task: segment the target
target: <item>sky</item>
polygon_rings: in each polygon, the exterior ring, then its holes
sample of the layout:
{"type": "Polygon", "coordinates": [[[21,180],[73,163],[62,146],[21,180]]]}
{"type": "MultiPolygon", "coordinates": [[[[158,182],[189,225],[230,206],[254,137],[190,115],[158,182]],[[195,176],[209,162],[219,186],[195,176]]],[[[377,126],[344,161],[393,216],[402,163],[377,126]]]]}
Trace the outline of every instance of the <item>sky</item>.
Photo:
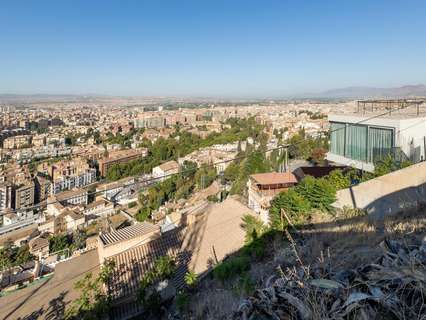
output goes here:
{"type": "Polygon", "coordinates": [[[426,84],[426,18],[426,1],[370,0],[256,0],[150,0],[62,0],[15,0],[0,2],[0,93],[31,94],[90,94],[156,96],[260,97],[283,96],[353,86],[390,87],[411,84],[426,84]]]}

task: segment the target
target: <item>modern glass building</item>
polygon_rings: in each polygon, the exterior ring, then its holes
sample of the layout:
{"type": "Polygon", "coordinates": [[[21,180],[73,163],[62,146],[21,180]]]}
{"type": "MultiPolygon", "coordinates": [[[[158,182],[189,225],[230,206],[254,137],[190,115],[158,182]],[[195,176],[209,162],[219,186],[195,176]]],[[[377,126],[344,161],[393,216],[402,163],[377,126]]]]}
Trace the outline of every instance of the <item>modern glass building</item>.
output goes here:
{"type": "Polygon", "coordinates": [[[389,154],[394,146],[394,128],[385,128],[366,125],[358,125],[347,123],[330,122],[331,140],[331,144],[330,151],[337,155],[344,156],[348,158],[369,163],[373,163],[375,159],[381,158],[386,155],[389,154]]]}
{"type": "Polygon", "coordinates": [[[383,158],[389,154],[394,155],[396,150],[405,154],[411,160],[415,162],[425,159],[426,131],[426,118],[406,118],[396,115],[371,119],[357,115],[329,115],[330,129],[330,149],[327,155],[327,160],[337,163],[351,166],[363,170],[370,171],[374,171],[374,163],[383,158]]]}

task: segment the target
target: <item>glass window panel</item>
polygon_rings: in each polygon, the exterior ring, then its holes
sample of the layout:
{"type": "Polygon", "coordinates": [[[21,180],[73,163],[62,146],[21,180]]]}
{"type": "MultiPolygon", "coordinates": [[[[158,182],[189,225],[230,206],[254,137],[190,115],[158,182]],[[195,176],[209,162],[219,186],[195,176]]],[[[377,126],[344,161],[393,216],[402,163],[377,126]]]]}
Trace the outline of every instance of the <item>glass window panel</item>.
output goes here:
{"type": "Polygon", "coordinates": [[[367,126],[348,124],[346,131],[347,131],[346,138],[346,157],[352,159],[362,161],[367,161],[367,126]]]}
{"type": "Polygon", "coordinates": [[[331,145],[330,147],[331,153],[344,156],[345,142],[345,124],[339,123],[333,123],[332,121],[331,126],[331,145]]]}
{"type": "Polygon", "coordinates": [[[368,136],[369,142],[369,162],[374,162],[382,159],[392,152],[393,140],[393,131],[389,129],[379,128],[370,127],[368,136]]]}

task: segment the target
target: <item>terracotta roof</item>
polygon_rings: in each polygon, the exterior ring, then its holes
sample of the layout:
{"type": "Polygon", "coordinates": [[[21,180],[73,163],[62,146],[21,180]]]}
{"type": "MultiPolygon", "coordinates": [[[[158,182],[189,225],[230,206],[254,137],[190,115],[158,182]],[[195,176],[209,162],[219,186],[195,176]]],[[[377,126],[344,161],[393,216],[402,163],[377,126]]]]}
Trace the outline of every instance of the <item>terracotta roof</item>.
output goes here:
{"type": "Polygon", "coordinates": [[[176,161],[172,160],[173,161],[169,161],[160,165],[161,170],[166,171],[164,172],[172,170],[177,169],[179,168],[179,164],[176,161]]]}
{"type": "Polygon", "coordinates": [[[134,238],[149,234],[154,232],[159,231],[159,227],[147,222],[139,223],[134,225],[117,230],[110,233],[103,234],[99,235],[101,240],[104,245],[108,245],[119,242],[128,240],[134,238]]]}
{"type": "Polygon", "coordinates": [[[153,263],[158,258],[166,255],[176,258],[177,269],[175,273],[174,283],[178,287],[183,286],[183,278],[186,270],[179,270],[182,268],[186,268],[188,256],[180,252],[181,247],[186,228],[178,228],[164,234],[160,237],[149,242],[127,250],[110,258],[115,261],[116,268],[114,270],[111,280],[108,284],[108,290],[114,300],[130,295],[136,292],[140,285],[140,281],[145,273],[152,269],[153,263]]]}
{"type": "Polygon", "coordinates": [[[38,237],[39,238],[35,238],[29,241],[29,246],[31,251],[37,251],[47,246],[47,247],[49,246],[49,242],[48,240],[44,238],[38,237]]]}
{"type": "Polygon", "coordinates": [[[196,222],[188,226],[181,226],[162,234],[162,236],[137,246],[132,247],[120,253],[109,258],[115,260],[116,266],[112,278],[108,285],[109,292],[114,300],[129,296],[136,293],[143,275],[152,268],[154,262],[157,258],[167,255],[175,258],[177,268],[171,281],[175,288],[179,289],[184,286],[184,275],[188,270],[192,270],[199,274],[205,272],[216,258],[221,261],[226,257],[241,248],[244,244],[245,233],[241,226],[241,218],[247,213],[254,214],[249,208],[230,196],[224,202],[214,205],[196,222]]]}
{"type": "Polygon", "coordinates": [[[254,174],[250,176],[253,179],[259,184],[263,185],[266,184],[276,184],[293,183],[297,183],[297,180],[295,176],[290,172],[276,173],[278,172],[271,172],[267,173],[264,173],[254,174]]]}

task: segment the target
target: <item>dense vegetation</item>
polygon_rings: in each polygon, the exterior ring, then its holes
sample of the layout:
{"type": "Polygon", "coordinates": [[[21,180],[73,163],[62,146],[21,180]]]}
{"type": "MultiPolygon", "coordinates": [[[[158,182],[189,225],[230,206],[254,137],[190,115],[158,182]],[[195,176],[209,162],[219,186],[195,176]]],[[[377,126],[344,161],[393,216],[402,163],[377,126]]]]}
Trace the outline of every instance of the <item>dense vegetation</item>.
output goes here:
{"type": "Polygon", "coordinates": [[[242,119],[235,119],[233,118],[226,121],[224,130],[219,133],[213,132],[204,139],[196,135],[189,132],[179,130],[178,126],[176,132],[167,139],[160,138],[153,143],[145,139],[141,145],[148,148],[148,156],[140,159],[135,160],[125,164],[116,164],[109,169],[106,176],[108,180],[113,181],[128,176],[150,173],[152,168],[166,161],[175,160],[188,154],[200,148],[211,146],[217,144],[224,144],[238,141],[242,141],[250,137],[256,138],[261,132],[263,127],[257,123],[254,118],[242,119]]]}
{"type": "Polygon", "coordinates": [[[188,198],[194,189],[202,189],[208,187],[217,178],[216,169],[205,165],[198,169],[196,163],[188,161],[185,161],[181,169],[181,174],[173,176],[151,187],[146,191],[142,191],[139,195],[139,201],[141,208],[136,215],[137,221],[143,221],[150,217],[151,213],[159,208],[165,203],[169,201],[175,201],[188,198]]]}
{"type": "Polygon", "coordinates": [[[24,245],[19,247],[12,245],[14,244],[6,243],[4,247],[0,249],[0,270],[6,269],[12,267],[24,264],[32,260],[34,260],[34,256],[30,254],[28,245],[24,245]]]}
{"type": "Polygon", "coordinates": [[[49,238],[49,249],[51,253],[63,251],[67,249],[72,253],[74,251],[85,247],[85,242],[87,238],[86,232],[83,230],[78,230],[71,234],[63,233],[55,235],[51,235],[49,238]]]}

